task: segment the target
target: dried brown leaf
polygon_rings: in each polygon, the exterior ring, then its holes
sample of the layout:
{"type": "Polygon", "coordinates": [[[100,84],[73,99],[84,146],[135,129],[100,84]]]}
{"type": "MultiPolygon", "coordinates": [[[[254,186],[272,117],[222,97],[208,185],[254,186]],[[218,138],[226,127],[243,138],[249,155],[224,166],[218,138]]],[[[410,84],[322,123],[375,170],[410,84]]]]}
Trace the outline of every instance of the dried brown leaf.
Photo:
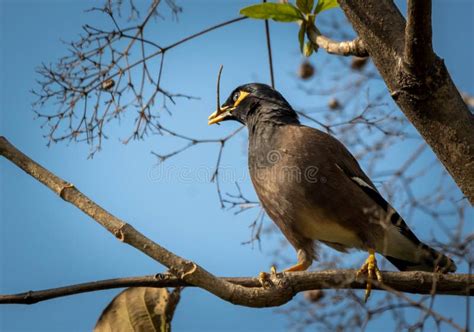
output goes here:
{"type": "Polygon", "coordinates": [[[180,297],[180,290],[177,289],[170,293],[166,288],[134,287],[125,290],[118,294],[103,311],[94,329],[95,332],[130,331],[171,331],[171,322],[175,309],[180,297]]]}

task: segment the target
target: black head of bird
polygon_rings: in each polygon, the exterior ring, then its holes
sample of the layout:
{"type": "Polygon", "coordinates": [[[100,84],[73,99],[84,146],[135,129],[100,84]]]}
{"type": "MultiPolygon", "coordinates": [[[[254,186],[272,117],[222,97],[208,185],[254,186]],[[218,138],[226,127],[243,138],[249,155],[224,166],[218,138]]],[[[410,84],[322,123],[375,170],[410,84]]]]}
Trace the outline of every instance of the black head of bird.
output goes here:
{"type": "Polygon", "coordinates": [[[353,248],[369,252],[369,257],[358,272],[367,275],[366,300],[370,293],[372,277],[382,282],[382,276],[375,261],[375,251],[384,256],[401,271],[427,271],[454,272],[457,266],[451,259],[426,245],[420,241],[397,212],[383,197],[352,155],[343,144],[331,135],[299,123],[297,114],[281,94],[267,85],[252,83],[237,87],[222,106],[209,117],[209,125],[226,120],[236,120],[246,125],[249,130],[249,168],[252,182],[263,207],[298,253],[298,263],[285,271],[289,272],[306,270],[316,257],[316,243],[322,243],[343,253],[353,248]]]}
{"type": "Polygon", "coordinates": [[[237,87],[230,95],[220,109],[209,116],[209,124],[212,124],[228,120],[235,120],[247,126],[255,124],[259,120],[266,120],[285,123],[299,123],[297,114],[281,94],[266,84],[256,83],[251,83],[237,87]]]}

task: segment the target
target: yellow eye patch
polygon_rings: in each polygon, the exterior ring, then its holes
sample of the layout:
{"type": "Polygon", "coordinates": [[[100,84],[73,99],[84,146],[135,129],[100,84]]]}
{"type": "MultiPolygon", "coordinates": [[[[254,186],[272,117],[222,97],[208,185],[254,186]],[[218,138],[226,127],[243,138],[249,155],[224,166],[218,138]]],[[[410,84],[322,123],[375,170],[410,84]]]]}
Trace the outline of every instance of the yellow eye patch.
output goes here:
{"type": "Polygon", "coordinates": [[[250,93],[244,91],[240,91],[238,99],[234,102],[234,104],[232,108],[236,108],[250,93]]]}

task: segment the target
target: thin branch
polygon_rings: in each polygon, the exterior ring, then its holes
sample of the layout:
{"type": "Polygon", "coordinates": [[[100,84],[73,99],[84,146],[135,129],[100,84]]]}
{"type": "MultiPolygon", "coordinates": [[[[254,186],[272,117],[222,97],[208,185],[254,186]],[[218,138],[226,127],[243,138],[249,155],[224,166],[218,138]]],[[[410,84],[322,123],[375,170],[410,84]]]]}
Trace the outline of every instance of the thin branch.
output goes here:
{"type": "Polygon", "coordinates": [[[248,17],[237,17],[239,18],[232,19],[222,23],[212,26],[197,33],[191,35],[172,44],[166,47],[164,47],[163,51],[165,51],[175,47],[188,41],[195,38],[205,34],[211,31],[218,29],[227,25],[235,23],[242,20],[246,19],[248,17]]]}
{"type": "Polygon", "coordinates": [[[410,69],[420,73],[425,73],[427,69],[431,67],[435,58],[432,45],[432,36],[431,13],[432,1],[430,0],[419,1],[415,0],[409,0],[408,5],[407,22],[405,30],[405,41],[404,60],[410,69]]]}
{"type": "MultiPolygon", "coordinates": [[[[133,108],[137,110],[132,133],[122,142],[126,143],[133,139],[143,139],[147,134],[154,133],[153,127],[161,123],[160,112],[154,105],[160,95],[163,97],[163,110],[169,111],[166,105],[167,99],[173,103],[175,98],[182,97],[190,99],[195,97],[167,91],[162,85],[161,79],[163,70],[165,54],[176,47],[214,30],[245,19],[247,17],[240,17],[220,23],[188,36],[167,46],[163,47],[145,38],[143,31],[149,20],[148,15],[141,24],[133,27],[109,31],[86,25],[83,28],[86,34],[77,42],[67,43],[71,54],[60,59],[55,66],[42,65],[37,72],[44,78],[38,82],[40,88],[32,91],[38,97],[34,104],[36,116],[44,121],[42,126],[48,128],[48,132],[45,136],[49,140],[48,144],[66,140],[87,142],[91,148],[90,157],[101,149],[102,138],[107,138],[105,128],[110,121],[119,120],[126,111],[133,108]],[[54,114],[40,112],[35,108],[43,107],[48,102],[60,105],[54,114]],[[150,72],[151,62],[161,56],[157,80],[150,72]],[[149,93],[144,87],[148,85],[153,86],[149,93]],[[154,46],[150,50],[144,45],[154,46]],[[126,98],[126,94],[131,94],[132,98],[126,98]],[[132,71],[138,74],[132,75],[132,71]]],[[[106,13],[111,17],[115,29],[119,26],[111,11],[107,9],[95,9],[106,13]]],[[[158,2],[155,2],[150,12],[155,12],[158,2]]]]}
{"type": "MultiPolygon", "coordinates": [[[[82,293],[111,289],[131,287],[197,287],[168,273],[153,275],[111,279],[85,283],[37,291],[30,291],[22,293],[9,295],[0,295],[0,304],[32,304],[60,297],[69,296],[82,293]]],[[[434,283],[436,283],[436,294],[441,294],[465,296],[467,294],[474,296],[474,280],[467,274],[460,274],[442,275],[424,272],[383,272],[384,285],[373,286],[376,290],[384,290],[391,289],[391,291],[420,294],[430,294],[434,283]]],[[[325,270],[325,271],[284,274],[289,279],[291,284],[295,285],[293,291],[296,293],[309,290],[332,289],[365,289],[366,285],[364,281],[355,279],[356,270],[325,270]]],[[[218,279],[237,285],[249,288],[261,288],[261,281],[254,277],[223,277],[218,279]]]]}
{"type": "MultiPolygon", "coordinates": [[[[274,72],[273,67],[272,53],[270,35],[269,25],[269,21],[266,19],[264,23],[265,25],[266,40],[268,53],[268,57],[270,74],[271,84],[272,88],[275,88],[274,72]]],[[[262,1],[265,3],[268,1],[264,0],[262,1]]]]}
{"type": "Polygon", "coordinates": [[[326,50],[328,53],[333,54],[345,56],[352,56],[365,57],[369,56],[364,43],[359,37],[351,41],[342,41],[340,42],[334,41],[320,34],[318,30],[313,26],[309,26],[307,29],[307,36],[310,41],[314,44],[326,50]]]}

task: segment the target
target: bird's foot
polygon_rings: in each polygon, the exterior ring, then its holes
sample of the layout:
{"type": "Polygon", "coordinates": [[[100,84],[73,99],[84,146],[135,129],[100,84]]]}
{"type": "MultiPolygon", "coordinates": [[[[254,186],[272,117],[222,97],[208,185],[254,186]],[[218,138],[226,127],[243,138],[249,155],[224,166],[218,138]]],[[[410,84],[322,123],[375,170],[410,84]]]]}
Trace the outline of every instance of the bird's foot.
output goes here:
{"type": "Polygon", "coordinates": [[[380,271],[378,268],[375,256],[375,250],[369,250],[369,256],[361,267],[356,274],[356,278],[358,278],[362,275],[367,275],[367,285],[366,287],[364,300],[366,303],[371,293],[372,287],[372,279],[373,281],[375,276],[378,282],[383,282],[382,276],[380,271]]]}
{"type": "MultiPolygon", "coordinates": [[[[283,272],[293,272],[306,271],[311,265],[311,260],[309,260],[304,258],[302,259],[298,259],[298,263],[284,270],[283,272]]],[[[298,250],[298,255],[300,255],[299,252],[298,250]]]]}
{"type": "Polygon", "coordinates": [[[298,262],[298,263],[284,270],[283,272],[293,272],[304,271],[311,265],[306,262],[298,262]]]}
{"type": "Polygon", "coordinates": [[[277,272],[275,266],[272,265],[270,269],[270,274],[266,272],[260,272],[259,275],[259,280],[262,286],[262,287],[267,288],[271,286],[272,284],[271,278],[272,276],[276,276],[277,272]]]}

